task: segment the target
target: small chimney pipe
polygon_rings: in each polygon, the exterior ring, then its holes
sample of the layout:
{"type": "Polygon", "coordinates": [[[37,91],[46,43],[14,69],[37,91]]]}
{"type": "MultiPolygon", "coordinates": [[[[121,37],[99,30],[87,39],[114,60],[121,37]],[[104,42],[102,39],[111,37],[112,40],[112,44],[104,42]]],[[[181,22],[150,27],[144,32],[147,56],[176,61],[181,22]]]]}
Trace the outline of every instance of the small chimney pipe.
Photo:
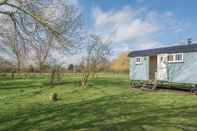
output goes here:
{"type": "Polygon", "coordinates": [[[190,38],[187,39],[187,43],[188,45],[192,44],[192,39],[190,38]]]}

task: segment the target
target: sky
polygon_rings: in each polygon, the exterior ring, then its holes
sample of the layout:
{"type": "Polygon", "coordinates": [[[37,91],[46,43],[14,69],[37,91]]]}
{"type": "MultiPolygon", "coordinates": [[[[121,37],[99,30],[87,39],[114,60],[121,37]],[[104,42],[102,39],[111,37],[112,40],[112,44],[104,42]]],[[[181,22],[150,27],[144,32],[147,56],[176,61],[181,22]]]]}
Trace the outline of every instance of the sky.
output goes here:
{"type": "Polygon", "coordinates": [[[196,6],[197,2],[196,0],[80,0],[76,1],[77,5],[79,6],[83,13],[84,21],[84,28],[90,32],[93,32],[100,35],[104,37],[111,38],[113,42],[113,54],[116,55],[120,54],[121,52],[128,51],[153,48],[181,44],[186,44],[188,38],[192,38],[194,43],[197,39],[197,16],[196,14],[197,10],[196,6]]]}
{"type": "MultiPolygon", "coordinates": [[[[120,53],[125,51],[129,52],[135,50],[155,48],[174,45],[181,44],[187,44],[187,39],[191,38],[194,43],[197,42],[197,16],[196,14],[197,10],[196,6],[197,4],[197,0],[68,0],[73,4],[77,6],[83,14],[83,27],[86,32],[94,33],[99,35],[105,38],[110,38],[112,41],[112,53],[111,58],[116,58],[120,53]]],[[[72,63],[76,64],[80,62],[83,55],[79,53],[75,55],[69,56],[64,59],[62,59],[62,55],[59,55],[61,59],[66,62],[67,65],[72,63]]]]}

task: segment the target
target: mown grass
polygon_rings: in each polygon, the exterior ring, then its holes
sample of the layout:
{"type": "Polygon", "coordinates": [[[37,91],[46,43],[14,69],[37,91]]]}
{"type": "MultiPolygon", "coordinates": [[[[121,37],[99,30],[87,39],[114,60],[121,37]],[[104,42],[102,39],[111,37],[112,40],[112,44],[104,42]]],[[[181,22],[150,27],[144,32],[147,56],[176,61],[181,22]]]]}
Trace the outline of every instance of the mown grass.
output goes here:
{"type": "Polygon", "coordinates": [[[53,87],[46,84],[47,80],[47,76],[36,78],[10,80],[12,79],[1,79],[0,84],[0,130],[21,131],[26,131],[30,130],[35,131],[55,130],[60,131],[60,130],[67,131],[77,130],[82,131],[114,131],[118,130],[123,131],[145,131],[197,131],[197,96],[191,95],[162,92],[155,92],[135,91],[129,88],[129,84],[128,75],[99,74],[97,79],[92,79],[89,84],[89,87],[85,89],[79,88],[79,76],[75,76],[69,75],[65,76],[65,83],[62,85],[57,85],[53,87]],[[57,93],[60,99],[58,102],[51,102],[49,99],[50,93],[57,93]]]}

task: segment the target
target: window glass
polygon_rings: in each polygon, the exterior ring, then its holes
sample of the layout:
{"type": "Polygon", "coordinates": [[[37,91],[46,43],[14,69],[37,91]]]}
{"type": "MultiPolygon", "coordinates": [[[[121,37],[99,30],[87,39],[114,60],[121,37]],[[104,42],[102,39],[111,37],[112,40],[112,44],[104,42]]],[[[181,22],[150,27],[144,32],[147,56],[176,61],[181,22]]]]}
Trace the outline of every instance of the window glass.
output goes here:
{"type": "Polygon", "coordinates": [[[182,61],[183,59],[183,54],[181,53],[175,55],[175,60],[178,61],[182,61]]]}
{"type": "Polygon", "coordinates": [[[183,53],[177,53],[173,54],[169,54],[167,58],[168,62],[183,62],[183,53]]]}
{"type": "Polygon", "coordinates": [[[142,57],[136,57],[136,62],[135,60],[136,64],[141,64],[142,62],[142,57]]]}
{"type": "Polygon", "coordinates": [[[173,55],[171,54],[172,55],[168,55],[168,61],[171,62],[173,61],[173,55]]]}

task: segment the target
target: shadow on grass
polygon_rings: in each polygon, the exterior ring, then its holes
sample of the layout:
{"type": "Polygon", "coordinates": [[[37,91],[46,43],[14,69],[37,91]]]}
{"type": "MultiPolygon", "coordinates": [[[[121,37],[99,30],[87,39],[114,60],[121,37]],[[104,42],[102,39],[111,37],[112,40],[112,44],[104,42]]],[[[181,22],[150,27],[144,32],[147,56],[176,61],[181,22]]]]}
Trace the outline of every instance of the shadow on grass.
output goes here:
{"type": "MultiPolygon", "coordinates": [[[[0,82],[0,90],[4,90],[19,89],[23,89],[38,88],[47,87],[45,86],[49,87],[50,85],[47,79],[42,79],[44,78],[40,79],[36,78],[34,79],[21,79],[7,80],[6,78],[6,81],[0,82]]],[[[70,83],[74,83],[72,82],[63,82],[61,83],[52,85],[54,86],[58,85],[62,85],[70,83]]]]}
{"type": "Polygon", "coordinates": [[[73,80],[71,81],[65,81],[57,82],[52,84],[48,81],[43,82],[43,85],[47,86],[51,86],[54,87],[52,86],[65,85],[70,85],[74,86],[72,85],[76,86],[80,86],[80,81],[73,80]]]}
{"type": "Polygon", "coordinates": [[[158,106],[157,104],[149,103],[150,102],[145,103],[142,99],[137,100],[127,101],[127,97],[133,97],[131,96],[126,96],[124,94],[118,95],[104,97],[91,100],[83,101],[76,103],[64,104],[52,103],[48,105],[32,105],[32,109],[17,112],[15,116],[11,115],[2,116],[0,119],[0,123],[5,125],[3,129],[8,130],[17,130],[24,131],[32,129],[33,130],[58,130],[56,131],[65,130],[99,130],[103,131],[116,130],[128,130],[141,131],[151,129],[155,129],[155,131],[162,129],[174,128],[184,130],[197,130],[196,118],[197,116],[197,106],[180,106],[174,107],[173,105],[163,106],[158,106]]]}
{"type": "Polygon", "coordinates": [[[90,84],[94,86],[94,85],[98,85],[104,87],[116,87],[125,88],[123,87],[129,88],[129,81],[125,80],[123,80],[117,79],[119,80],[115,79],[105,79],[99,78],[97,79],[93,79],[89,81],[90,84]]]}
{"type": "Polygon", "coordinates": [[[34,80],[30,80],[18,81],[14,80],[12,81],[0,83],[0,90],[4,90],[2,89],[6,90],[17,89],[22,89],[27,88],[25,89],[30,88],[41,88],[42,86],[42,84],[38,82],[32,81],[34,80]]]}
{"type": "MultiPolygon", "coordinates": [[[[13,79],[15,80],[5,78],[5,81],[0,81],[0,90],[22,89],[27,88],[27,89],[34,88],[40,88],[46,86],[50,86],[67,85],[72,85],[79,87],[80,85],[80,79],[66,78],[63,82],[50,85],[49,80],[45,79],[41,79],[37,77],[38,78],[34,78],[28,79],[30,78],[24,79],[13,79]]],[[[98,85],[104,87],[110,86],[123,87],[128,87],[128,83],[123,79],[116,78],[110,79],[111,78],[106,79],[101,77],[102,78],[98,78],[89,80],[88,85],[88,87],[96,87],[98,85]]]]}

